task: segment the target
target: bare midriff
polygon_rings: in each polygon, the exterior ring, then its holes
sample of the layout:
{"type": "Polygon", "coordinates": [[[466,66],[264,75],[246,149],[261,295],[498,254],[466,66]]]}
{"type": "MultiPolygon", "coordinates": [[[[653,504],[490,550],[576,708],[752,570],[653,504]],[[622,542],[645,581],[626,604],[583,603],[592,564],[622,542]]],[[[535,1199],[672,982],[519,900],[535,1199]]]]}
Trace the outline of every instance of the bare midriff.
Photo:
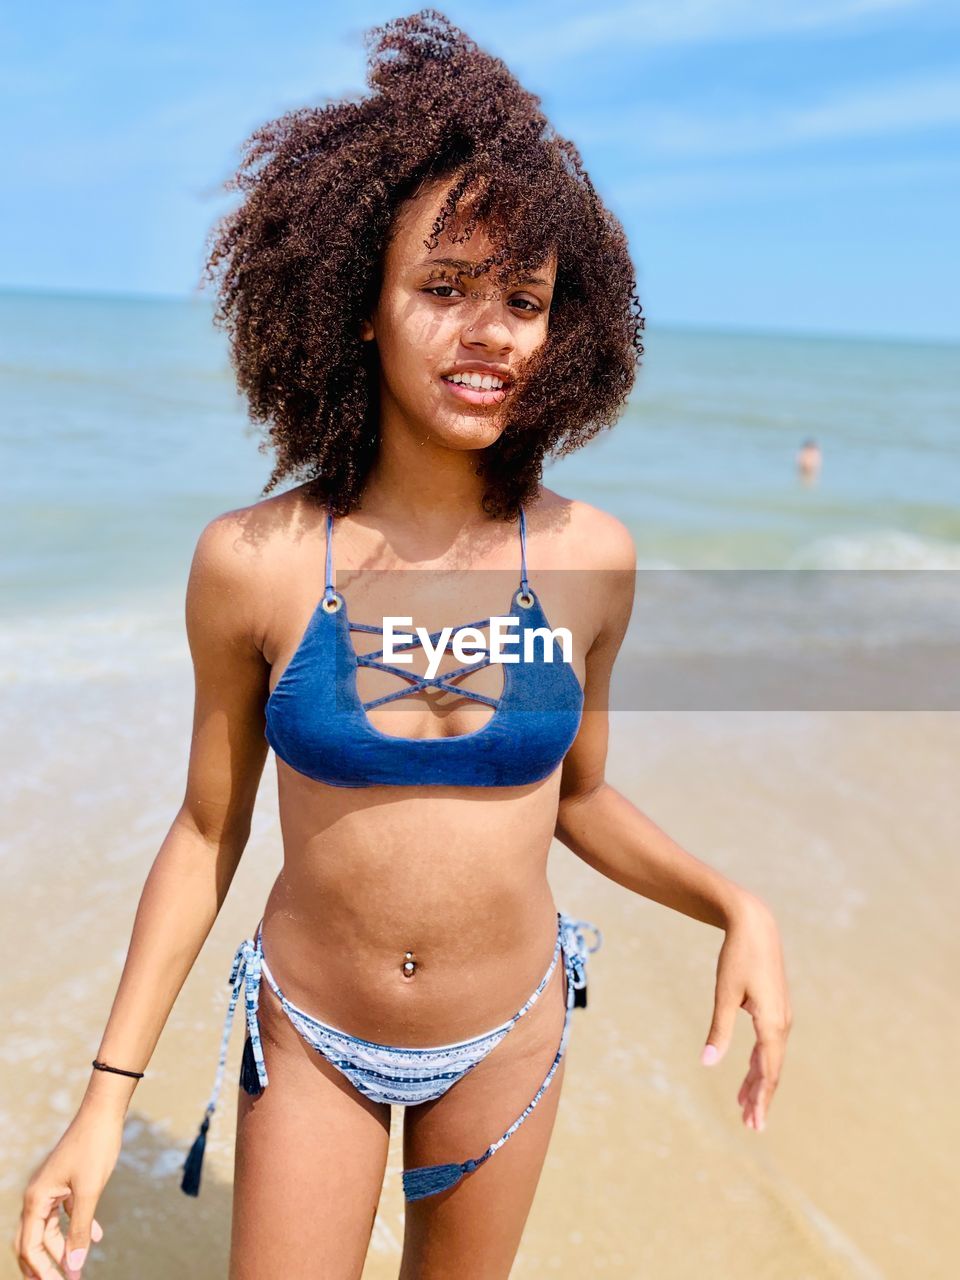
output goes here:
{"type": "MultiPolygon", "coordinates": [[[[547,877],[547,860],[556,825],[562,763],[543,781],[507,787],[413,785],[333,786],[302,774],[276,758],[284,864],[263,908],[262,944],[265,959],[284,994],[304,1011],[355,1036],[395,1046],[428,1047],[480,1035],[507,1020],[524,1004],[548,968],[557,940],[557,907],[547,877]],[[414,970],[404,972],[410,952],[414,970]]],[[[350,603],[350,617],[369,622],[400,611],[432,628],[501,613],[517,585],[519,552],[515,528],[502,533],[499,554],[487,554],[483,567],[500,573],[450,575],[440,616],[426,612],[423,573],[404,580],[402,592],[394,590],[376,549],[340,522],[334,544],[337,586],[350,603]]],[[[317,604],[317,584],[323,582],[323,523],[311,509],[306,524],[312,538],[278,539],[266,596],[273,606],[262,627],[270,690],[276,689],[317,604]]],[[[552,625],[565,624],[573,633],[573,668],[582,687],[600,588],[594,575],[548,574],[546,568],[569,567],[570,555],[541,542],[538,556],[545,569],[533,580],[552,625]]],[[[470,734],[492,715],[491,707],[445,693],[441,699],[414,693],[368,712],[373,727],[389,735],[410,737],[470,734]]],[[[398,684],[364,666],[357,672],[357,691],[363,702],[393,691],[398,684]]],[[[504,674],[492,664],[470,676],[468,688],[498,698],[504,674]]],[[[380,636],[354,631],[351,638],[359,654],[383,644],[380,636]]],[[[425,670],[425,655],[420,651],[411,670],[425,670]]],[[[463,558],[465,549],[453,547],[450,556],[463,558]]]]}
{"type": "Polygon", "coordinates": [[[560,768],[542,782],[504,788],[425,786],[342,788],[316,782],[277,760],[284,863],[263,910],[262,940],[265,959],[285,995],[306,1012],[361,1038],[399,1046],[430,1046],[480,1035],[512,1016],[530,995],[549,965],[556,943],[556,907],[545,871],[556,818],[560,768]]]}

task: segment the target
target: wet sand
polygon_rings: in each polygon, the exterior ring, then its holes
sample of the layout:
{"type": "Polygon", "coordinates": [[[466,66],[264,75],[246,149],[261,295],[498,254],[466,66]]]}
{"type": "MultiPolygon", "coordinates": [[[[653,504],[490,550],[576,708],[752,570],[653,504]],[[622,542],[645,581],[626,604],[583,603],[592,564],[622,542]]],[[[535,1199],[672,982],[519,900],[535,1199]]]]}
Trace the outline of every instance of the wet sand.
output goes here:
{"type": "MultiPolygon", "coordinates": [[[[613,717],[608,778],[684,846],[765,898],[781,920],[795,1019],[781,1084],[762,1134],[743,1127],[736,1098],[753,1042],[749,1016],[742,1011],[728,1056],[713,1069],[698,1063],[711,1018],[718,931],[627,892],[555,845],[550,876],[558,906],[601,925],[605,946],[591,958],[590,1008],[575,1015],[560,1110],[547,1164],[512,1275],[535,1278],[555,1273],[677,1280],[709,1274],[728,1280],[813,1280],[954,1276],[960,1237],[955,1211],[960,1118],[951,1093],[960,1047],[953,988],[960,961],[957,924],[960,714],[952,713],[633,713],[613,717]]],[[[143,879],[182,797],[192,692],[181,668],[145,680],[132,662],[129,672],[30,684],[15,691],[1,753],[7,795],[4,852],[7,887],[0,910],[8,960],[1,1108],[6,1145],[0,1196],[8,1237],[29,1171],[60,1135],[79,1101],[115,989],[143,879]]],[[[199,1200],[179,1190],[180,1170],[212,1086],[233,950],[255,923],[280,861],[272,758],[264,776],[252,837],[220,917],[182,993],[129,1111],[122,1156],[98,1207],[105,1240],[94,1247],[84,1273],[109,1280],[224,1277],[228,1247],[234,1119],[230,1082],[236,1080],[243,1036],[235,1023],[226,1083],[211,1131],[199,1200]]],[[[401,1112],[396,1109],[387,1174],[363,1280],[396,1277],[403,1230],[401,1112]]],[[[0,1277],[20,1275],[8,1251],[0,1277]]]]}

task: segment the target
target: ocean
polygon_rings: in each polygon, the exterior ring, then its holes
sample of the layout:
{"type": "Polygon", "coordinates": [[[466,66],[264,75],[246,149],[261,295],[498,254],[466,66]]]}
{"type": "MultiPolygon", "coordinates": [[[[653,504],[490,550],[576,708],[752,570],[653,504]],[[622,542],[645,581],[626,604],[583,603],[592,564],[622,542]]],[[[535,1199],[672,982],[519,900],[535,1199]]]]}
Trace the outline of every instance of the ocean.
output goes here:
{"type": "MultiPolygon", "coordinates": [[[[953,586],[960,563],[960,350],[956,346],[825,337],[660,330],[652,324],[634,394],[622,419],[577,454],[547,465],[545,484],[610,511],[629,526],[637,547],[641,575],[640,607],[625,645],[617,696],[624,710],[649,705],[649,688],[632,677],[643,657],[674,662],[681,653],[714,659],[736,652],[784,655],[826,646],[858,651],[867,643],[944,645],[960,634],[960,594],[953,586]],[[793,460],[802,439],[816,438],[824,461],[816,483],[802,482],[793,460]],[[788,570],[821,571],[802,579],[788,570]]],[[[256,501],[270,468],[231,375],[225,335],[213,329],[211,299],[165,300],[0,292],[0,379],[5,487],[0,572],[7,621],[0,656],[2,679],[24,679],[23,653],[30,653],[29,674],[123,669],[135,651],[137,666],[182,658],[182,601],[193,547],[203,525],[217,513],[256,501]],[[145,648],[131,651],[132,632],[145,648]]],[[[930,706],[945,681],[951,686],[949,705],[960,705],[953,665],[943,660],[930,687],[892,687],[885,669],[850,705],[878,706],[876,682],[887,682],[890,706],[930,706]]],[[[720,668],[689,695],[696,703],[744,705],[742,679],[720,668]]],[[[795,688],[778,682],[766,705],[795,704],[795,688]]],[[[681,698],[675,681],[668,683],[670,706],[681,698]]]]}
{"type": "MultiPolygon", "coordinates": [[[[548,466],[545,483],[609,510],[631,526],[642,566],[713,568],[960,568],[960,347],[883,340],[670,330],[649,326],[644,362],[625,416],[578,454],[548,466]],[[819,440],[824,460],[819,484],[803,486],[792,465],[795,448],[809,435],[819,440]]],[[[213,329],[209,299],[168,300],[0,292],[3,461],[7,492],[2,568],[5,599],[11,610],[89,602],[92,582],[99,602],[119,605],[149,582],[155,590],[182,583],[186,560],[201,525],[216,512],[256,500],[269,468],[231,377],[225,336],[213,329]]]]}

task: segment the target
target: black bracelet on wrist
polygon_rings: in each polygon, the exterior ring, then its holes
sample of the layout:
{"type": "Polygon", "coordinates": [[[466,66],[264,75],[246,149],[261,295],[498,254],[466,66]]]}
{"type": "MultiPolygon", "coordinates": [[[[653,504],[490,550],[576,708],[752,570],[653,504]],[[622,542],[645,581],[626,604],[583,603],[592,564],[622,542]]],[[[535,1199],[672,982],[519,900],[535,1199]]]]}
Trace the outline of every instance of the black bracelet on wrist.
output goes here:
{"type": "Polygon", "coordinates": [[[139,1072],[126,1070],[110,1066],[98,1060],[94,1059],[92,1063],[93,1067],[100,1070],[109,1071],[133,1077],[140,1078],[144,1076],[145,1072],[139,1072]]]}

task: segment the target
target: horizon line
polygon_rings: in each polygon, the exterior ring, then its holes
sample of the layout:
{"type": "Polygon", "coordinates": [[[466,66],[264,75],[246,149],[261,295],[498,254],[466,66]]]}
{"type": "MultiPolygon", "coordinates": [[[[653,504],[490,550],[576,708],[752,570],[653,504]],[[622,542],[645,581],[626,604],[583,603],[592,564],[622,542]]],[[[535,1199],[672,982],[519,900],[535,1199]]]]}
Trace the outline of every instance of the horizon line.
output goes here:
{"type": "MultiPolygon", "coordinates": [[[[652,324],[649,315],[644,311],[644,333],[650,327],[660,331],[714,334],[729,336],[798,338],[831,341],[858,341],[888,344],[907,343],[915,345],[954,347],[960,344],[960,335],[930,334],[898,334],[819,329],[793,329],[776,326],[744,325],[720,325],[699,320],[666,320],[652,324]]],[[[115,290],[73,289],[62,287],[8,285],[0,283],[0,295],[52,297],[75,300],[190,303],[213,306],[212,301],[200,288],[188,293],[156,293],[115,290]]]]}

